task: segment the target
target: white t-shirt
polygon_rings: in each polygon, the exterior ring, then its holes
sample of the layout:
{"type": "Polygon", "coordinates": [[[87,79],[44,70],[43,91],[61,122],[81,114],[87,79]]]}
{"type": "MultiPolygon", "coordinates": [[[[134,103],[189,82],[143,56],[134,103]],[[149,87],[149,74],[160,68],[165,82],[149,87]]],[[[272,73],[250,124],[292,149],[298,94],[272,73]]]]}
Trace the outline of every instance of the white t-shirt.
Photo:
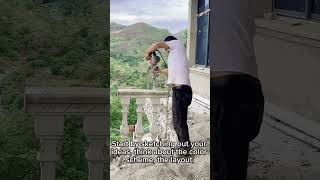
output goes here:
{"type": "Polygon", "coordinates": [[[168,79],[167,84],[172,85],[170,84],[181,85],[189,85],[190,87],[189,68],[189,64],[188,59],[186,54],[186,50],[183,44],[178,40],[173,40],[165,42],[170,48],[170,52],[168,58],[168,79]]]}
{"type": "Polygon", "coordinates": [[[254,51],[253,40],[255,32],[255,27],[254,20],[250,6],[250,0],[213,0],[213,11],[210,13],[213,13],[211,21],[211,28],[212,40],[213,47],[212,55],[213,59],[212,62],[211,73],[213,74],[217,72],[236,72],[245,73],[257,77],[257,67],[255,55],[254,51]]]}

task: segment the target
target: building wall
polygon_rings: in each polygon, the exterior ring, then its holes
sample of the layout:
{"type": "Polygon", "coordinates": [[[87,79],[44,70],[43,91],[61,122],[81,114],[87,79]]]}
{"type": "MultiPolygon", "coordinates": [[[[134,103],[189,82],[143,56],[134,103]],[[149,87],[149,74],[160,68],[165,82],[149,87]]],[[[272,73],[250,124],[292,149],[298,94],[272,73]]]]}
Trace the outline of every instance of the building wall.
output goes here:
{"type": "Polygon", "coordinates": [[[196,53],[197,33],[197,10],[198,0],[189,0],[189,18],[188,16],[189,21],[188,32],[187,49],[187,53],[189,61],[190,67],[190,78],[191,84],[193,91],[194,94],[202,97],[208,100],[210,99],[210,68],[200,68],[195,66],[196,53]]]}
{"type": "Polygon", "coordinates": [[[189,4],[188,17],[188,30],[187,49],[187,53],[189,61],[190,66],[192,67],[195,65],[196,51],[197,30],[197,8],[198,0],[189,0],[189,4]]]}
{"type": "Polygon", "coordinates": [[[279,106],[285,109],[299,114],[309,119],[320,122],[320,34],[320,23],[306,20],[278,16],[272,19],[260,18],[256,19],[256,27],[255,47],[260,79],[262,83],[266,101],[279,106]],[[297,26],[294,26],[295,23],[301,23],[297,26]]]}
{"type": "Polygon", "coordinates": [[[204,69],[191,68],[190,75],[190,79],[193,91],[196,95],[200,96],[208,100],[210,99],[210,71],[208,68],[204,69]]]}

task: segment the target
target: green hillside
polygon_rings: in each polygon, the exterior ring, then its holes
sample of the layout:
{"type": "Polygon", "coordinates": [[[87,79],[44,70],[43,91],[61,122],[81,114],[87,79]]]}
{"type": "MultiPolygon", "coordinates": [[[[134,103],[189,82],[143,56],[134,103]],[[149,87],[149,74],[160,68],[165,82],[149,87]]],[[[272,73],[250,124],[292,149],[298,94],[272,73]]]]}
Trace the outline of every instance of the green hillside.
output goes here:
{"type": "MultiPolygon", "coordinates": [[[[111,105],[111,139],[115,140],[120,138],[119,130],[122,117],[120,100],[116,95],[117,90],[122,87],[139,88],[146,89],[150,88],[152,83],[147,70],[147,63],[144,59],[145,52],[148,47],[155,42],[162,41],[166,36],[170,35],[170,31],[163,29],[159,29],[148,24],[141,22],[127,26],[121,25],[114,22],[110,24],[111,33],[110,42],[110,53],[111,59],[110,59],[111,105]]],[[[128,119],[129,124],[136,124],[136,108],[135,103],[133,100],[129,106],[130,111],[128,119]]],[[[165,78],[161,76],[158,80],[160,88],[165,88],[165,78]]],[[[177,37],[182,38],[183,41],[186,41],[186,31],[177,34],[177,37]]],[[[161,52],[167,62],[167,53],[165,52],[161,52]]],[[[165,64],[162,60],[160,66],[165,69],[165,64]]],[[[144,122],[146,128],[148,123],[144,116],[144,122]]]]}
{"type": "Polygon", "coordinates": [[[120,31],[121,30],[127,26],[119,24],[112,22],[110,24],[110,32],[120,31]]]}
{"type": "MultiPolygon", "coordinates": [[[[171,35],[169,31],[164,29],[159,29],[150,25],[146,23],[142,22],[127,26],[122,25],[112,22],[110,25],[111,34],[110,41],[111,73],[111,87],[116,85],[121,86],[130,86],[142,88],[147,88],[147,73],[147,63],[144,59],[144,55],[147,48],[152,44],[156,42],[162,41],[166,36],[171,35]],[[121,70],[117,70],[118,66],[121,70]]],[[[186,29],[185,30],[175,35],[180,39],[186,44],[187,33],[186,29]]],[[[166,52],[161,52],[166,61],[167,54],[166,52]]],[[[161,61],[162,65],[166,64],[161,61]]]]}
{"type": "MultiPolygon", "coordinates": [[[[109,87],[107,69],[109,48],[108,15],[108,2],[99,0],[0,0],[0,89],[5,112],[0,114],[0,180],[40,180],[40,168],[37,159],[37,152],[39,148],[39,142],[34,133],[34,119],[23,111],[23,92],[25,86],[76,86],[109,87]]],[[[79,117],[68,117],[65,124],[65,133],[61,155],[62,159],[58,164],[57,179],[62,180],[82,180],[87,179],[87,163],[84,156],[87,145],[81,129],[82,123],[79,117]]]]}
{"type": "MultiPolygon", "coordinates": [[[[158,29],[148,24],[142,22],[127,26],[122,25],[112,22],[110,25],[110,68],[111,108],[111,140],[116,140],[120,138],[119,130],[122,116],[120,99],[116,96],[118,88],[125,87],[143,88],[147,89],[151,82],[149,78],[148,79],[147,63],[144,59],[144,54],[146,50],[152,43],[163,40],[166,36],[170,34],[167,30],[158,29]]],[[[132,101],[130,107],[130,111],[128,119],[130,124],[134,124],[136,119],[136,112],[135,114],[136,107],[134,101],[132,101]]],[[[145,116],[144,118],[145,125],[147,124],[145,116]]]]}
{"type": "MultiPolygon", "coordinates": [[[[111,31],[111,35],[110,52],[111,57],[119,59],[132,64],[136,64],[136,60],[132,60],[131,58],[135,59],[138,58],[142,58],[144,54],[147,47],[153,43],[158,41],[162,41],[166,36],[171,34],[167,30],[159,29],[145,23],[138,23],[128,26],[124,27],[119,30],[115,31],[111,31]]],[[[111,30],[118,26],[120,26],[115,23],[111,23],[111,30]]]]}

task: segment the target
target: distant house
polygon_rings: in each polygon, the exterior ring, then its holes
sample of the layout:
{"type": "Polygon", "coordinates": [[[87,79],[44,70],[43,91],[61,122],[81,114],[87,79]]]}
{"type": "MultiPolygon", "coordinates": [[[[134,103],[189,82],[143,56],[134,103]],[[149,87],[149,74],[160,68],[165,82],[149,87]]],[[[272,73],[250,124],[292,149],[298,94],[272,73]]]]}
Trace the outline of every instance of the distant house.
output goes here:
{"type": "Polygon", "coordinates": [[[208,41],[210,35],[209,32],[209,17],[210,15],[209,0],[189,0],[189,13],[188,18],[189,22],[188,33],[187,48],[187,52],[191,68],[190,69],[190,77],[191,83],[193,90],[195,99],[200,101],[205,104],[209,105],[210,93],[210,62],[212,58],[210,55],[210,44],[208,41]]]}

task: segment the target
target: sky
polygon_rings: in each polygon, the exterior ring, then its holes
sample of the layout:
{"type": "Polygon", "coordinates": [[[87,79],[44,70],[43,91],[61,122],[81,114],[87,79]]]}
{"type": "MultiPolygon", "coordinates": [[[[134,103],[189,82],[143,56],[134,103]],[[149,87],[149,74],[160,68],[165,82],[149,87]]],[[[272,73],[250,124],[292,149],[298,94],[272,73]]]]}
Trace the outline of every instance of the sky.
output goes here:
{"type": "Polygon", "coordinates": [[[173,34],[181,31],[187,28],[188,22],[188,0],[111,0],[110,14],[111,22],[115,22],[120,24],[127,25],[133,24],[139,22],[144,22],[152,25],[156,27],[165,29],[169,30],[173,34]]]}

